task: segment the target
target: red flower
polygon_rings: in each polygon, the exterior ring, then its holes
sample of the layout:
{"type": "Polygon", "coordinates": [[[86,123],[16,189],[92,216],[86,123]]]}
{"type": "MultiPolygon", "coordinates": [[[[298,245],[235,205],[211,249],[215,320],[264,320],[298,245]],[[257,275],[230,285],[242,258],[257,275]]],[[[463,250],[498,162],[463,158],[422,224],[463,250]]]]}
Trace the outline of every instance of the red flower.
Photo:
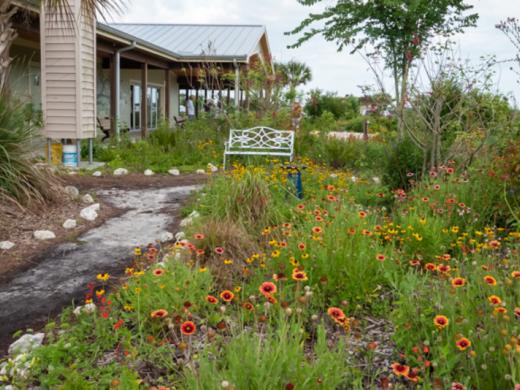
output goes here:
{"type": "Polygon", "coordinates": [[[210,295],[207,295],[206,300],[208,303],[212,304],[216,304],[218,303],[218,299],[214,296],[210,295]]]}
{"type": "Polygon", "coordinates": [[[221,255],[224,253],[224,248],[220,247],[216,247],[214,250],[216,254],[221,255]]]}
{"type": "Polygon", "coordinates": [[[263,282],[259,288],[259,290],[264,296],[267,295],[273,294],[277,292],[277,288],[275,284],[271,282],[263,282]]]}
{"type": "Polygon", "coordinates": [[[335,307],[331,307],[327,310],[327,314],[336,322],[340,323],[344,323],[346,318],[345,314],[344,313],[340,308],[335,307]]]}
{"type": "Polygon", "coordinates": [[[249,302],[246,302],[242,304],[242,307],[247,310],[250,311],[254,311],[255,309],[253,304],[249,302]]]}
{"type": "Polygon", "coordinates": [[[231,302],[234,298],[234,293],[228,290],[225,290],[221,292],[220,297],[221,297],[223,301],[227,302],[231,302]]]}
{"type": "Polygon", "coordinates": [[[159,310],[152,311],[150,314],[151,317],[154,318],[163,318],[167,316],[168,314],[168,312],[166,310],[162,309],[157,309],[159,310]]]}
{"type": "Polygon", "coordinates": [[[457,348],[461,351],[463,351],[471,347],[471,341],[468,339],[464,337],[461,337],[456,343],[457,348]]]}
{"type": "Polygon", "coordinates": [[[201,240],[205,238],[204,234],[200,233],[196,233],[195,235],[194,233],[194,238],[198,240],[201,240]]]}
{"type": "Polygon", "coordinates": [[[154,276],[160,276],[164,274],[165,272],[165,270],[160,268],[156,268],[158,269],[153,270],[153,272],[152,272],[154,276]]]}
{"type": "Polygon", "coordinates": [[[196,330],[196,325],[191,321],[185,321],[185,322],[181,324],[180,329],[182,334],[188,336],[195,334],[196,330]]]}
{"type": "Polygon", "coordinates": [[[120,328],[124,325],[124,320],[120,319],[114,324],[113,328],[114,330],[118,330],[120,328]]]}
{"type": "Polygon", "coordinates": [[[377,254],[376,256],[376,260],[380,261],[381,262],[385,261],[386,258],[385,255],[381,254],[377,254]]]}
{"type": "Polygon", "coordinates": [[[391,366],[393,373],[397,376],[406,376],[408,375],[410,370],[409,366],[403,365],[399,363],[396,362],[391,365],[391,366]]]}

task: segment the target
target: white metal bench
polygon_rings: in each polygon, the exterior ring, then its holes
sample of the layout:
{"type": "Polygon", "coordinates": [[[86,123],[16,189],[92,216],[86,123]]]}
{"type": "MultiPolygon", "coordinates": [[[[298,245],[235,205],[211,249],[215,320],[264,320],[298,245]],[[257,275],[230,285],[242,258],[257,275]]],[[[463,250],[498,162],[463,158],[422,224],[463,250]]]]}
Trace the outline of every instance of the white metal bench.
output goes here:
{"type": "Polygon", "coordinates": [[[229,140],[225,143],[224,160],[224,169],[226,169],[226,164],[227,156],[234,155],[258,155],[287,157],[292,161],[294,157],[294,132],[286,130],[278,130],[261,126],[248,129],[239,130],[235,129],[230,130],[229,140]]]}

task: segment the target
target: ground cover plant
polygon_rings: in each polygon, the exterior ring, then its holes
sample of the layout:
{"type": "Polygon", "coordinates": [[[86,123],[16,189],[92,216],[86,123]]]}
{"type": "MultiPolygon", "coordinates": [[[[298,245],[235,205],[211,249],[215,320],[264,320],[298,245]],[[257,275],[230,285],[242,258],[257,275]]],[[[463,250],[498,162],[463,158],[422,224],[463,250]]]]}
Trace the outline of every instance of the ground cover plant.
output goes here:
{"type": "Polygon", "coordinates": [[[38,385],[44,388],[245,388],[387,388],[391,385],[400,388],[513,388],[520,383],[520,344],[519,340],[520,294],[519,234],[511,224],[499,226],[487,210],[490,203],[475,195],[478,173],[459,172],[454,161],[410,188],[390,191],[377,180],[321,166],[306,160],[307,169],[304,174],[304,199],[298,199],[281,164],[252,167],[237,165],[227,174],[214,176],[188,209],[192,213],[181,240],[169,247],[155,243],[135,250],[135,257],[118,289],[107,289],[112,277],[100,270],[96,280],[88,285],[83,305],[65,310],[58,320],[47,324],[45,346],[5,361],[0,380],[22,386],[38,385]]]}

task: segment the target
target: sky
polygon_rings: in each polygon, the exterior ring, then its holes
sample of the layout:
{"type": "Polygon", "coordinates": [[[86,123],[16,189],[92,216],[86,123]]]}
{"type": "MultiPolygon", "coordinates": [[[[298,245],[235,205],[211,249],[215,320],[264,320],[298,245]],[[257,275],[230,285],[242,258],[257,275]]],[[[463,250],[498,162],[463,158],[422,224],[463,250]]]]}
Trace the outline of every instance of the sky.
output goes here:
{"type": "MultiPolygon", "coordinates": [[[[313,80],[304,88],[307,90],[315,88],[336,92],[340,95],[352,94],[361,95],[360,86],[376,85],[374,76],[364,59],[358,54],[351,55],[346,51],[338,53],[336,45],[318,36],[296,49],[288,49],[287,46],[295,41],[295,36],[285,36],[284,32],[291,30],[311,12],[320,11],[324,5],[336,3],[332,0],[325,0],[316,6],[304,7],[295,0],[130,0],[127,9],[120,15],[112,19],[119,22],[178,23],[256,24],[266,25],[272,54],[275,60],[283,62],[294,60],[306,63],[313,71],[313,80]]],[[[463,34],[453,37],[459,56],[477,62],[481,56],[494,55],[500,60],[511,58],[513,51],[512,45],[505,36],[494,27],[500,21],[510,16],[520,17],[520,0],[468,0],[480,16],[477,27],[469,29],[463,34]]],[[[520,86],[516,81],[518,77],[509,69],[509,65],[497,65],[494,83],[496,90],[504,94],[512,94],[520,104],[520,86]]]]}

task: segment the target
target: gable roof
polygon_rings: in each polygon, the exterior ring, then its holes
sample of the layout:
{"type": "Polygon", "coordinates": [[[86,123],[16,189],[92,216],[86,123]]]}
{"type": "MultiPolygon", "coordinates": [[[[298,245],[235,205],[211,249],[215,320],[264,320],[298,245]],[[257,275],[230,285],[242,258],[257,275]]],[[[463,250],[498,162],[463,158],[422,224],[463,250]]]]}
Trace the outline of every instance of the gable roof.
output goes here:
{"type": "Polygon", "coordinates": [[[204,25],[194,24],[152,24],[118,23],[102,24],[98,22],[98,28],[109,30],[113,33],[119,33],[155,47],[183,60],[201,60],[210,58],[212,60],[228,60],[247,61],[250,56],[258,52],[260,41],[266,33],[265,27],[261,25],[230,25],[208,24],[204,25]]]}

